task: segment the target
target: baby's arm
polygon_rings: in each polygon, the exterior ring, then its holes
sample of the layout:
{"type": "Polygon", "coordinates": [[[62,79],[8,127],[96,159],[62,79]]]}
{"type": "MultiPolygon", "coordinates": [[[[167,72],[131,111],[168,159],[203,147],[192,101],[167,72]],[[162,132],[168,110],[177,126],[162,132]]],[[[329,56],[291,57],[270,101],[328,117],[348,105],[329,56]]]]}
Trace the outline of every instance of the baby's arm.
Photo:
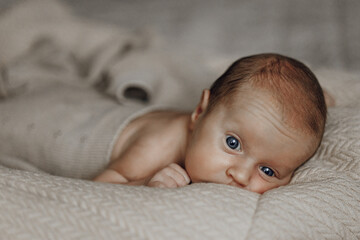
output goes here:
{"type": "Polygon", "coordinates": [[[139,180],[135,181],[129,181],[120,173],[113,169],[107,169],[94,179],[94,181],[130,185],[146,185],[151,187],[172,188],[181,187],[190,184],[190,179],[186,171],[182,167],[175,163],[171,163],[171,164],[164,168],[160,170],[152,177],[139,180]]]}
{"type": "Polygon", "coordinates": [[[130,123],[120,136],[113,150],[112,159],[107,169],[93,180],[96,181],[132,185],[145,185],[157,187],[177,187],[186,185],[191,181],[185,170],[177,164],[181,162],[187,137],[187,126],[189,118],[188,114],[173,112],[154,112],[143,116],[130,123]]]}
{"type": "Polygon", "coordinates": [[[130,181],[117,171],[113,169],[107,169],[94,179],[94,181],[128,185],[144,185],[152,187],[171,188],[181,187],[190,184],[190,179],[186,171],[180,166],[177,164],[173,163],[168,166],[164,168],[159,171],[152,177],[139,180],[135,181],[130,181]]]}

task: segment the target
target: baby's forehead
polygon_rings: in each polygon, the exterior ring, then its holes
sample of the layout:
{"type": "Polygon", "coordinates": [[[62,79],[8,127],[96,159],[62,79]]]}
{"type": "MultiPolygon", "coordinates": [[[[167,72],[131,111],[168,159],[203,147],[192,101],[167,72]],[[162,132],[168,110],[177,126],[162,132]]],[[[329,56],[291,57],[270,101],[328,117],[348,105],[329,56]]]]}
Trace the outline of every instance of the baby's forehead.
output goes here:
{"type": "MultiPolygon", "coordinates": [[[[229,109],[240,109],[245,107],[249,105],[261,105],[258,109],[262,110],[264,114],[269,114],[278,121],[295,131],[301,133],[306,133],[311,136],[316,137],[314,133],[307,131],[306,120],[309,114],[307,112],[299,111],[293,103],[294,101],[289,96],[289,99],[283,99],[277,95],[279,93],[267,89],[255,87],[249,87],[244,87],[236,91],[225,103],[229,109]]],[[[302,96],[292,96],[292,98],[298,98],[302,96]]]]}
{"type": "MultiPolygon", "coordinates": [[[[286,87],[280,85],[286,85],[284,84],[279,84],[280,86],[278,87],[271,85],[266,84],[260,85],[251,82],[243,84],[239,87],[235,88],[232,95],[240,99],[245,98],[251,97],[255,95],[258,96],[265,96],[271,99],[275,103],[279,105],[286,105],[286,100],[290,100],[296,97],[307,97],[306,93],[302,91],[298,91],[296,85],[291,86],[288,82],[286,87]]],[[[232,97],[230,93],[227,97],[232,97]]]]}
{"type": "Polygon", "coordinates": [[[280,102],[276,95],[276,93],[271,91],[267,89],[260,88],[248,86],[242,86],[241,89],[234,90],[234,94],[230,95],[228,95],[228,99],[226,102],[229,107],[236,108],[241,108],[245,103],[245,105],[255,101],[258,102],[263,102],[263,103],[272,107],[275,109],[279,109],[277,114],[281,115],[282,113],[281,108],[282,110],[282,102],[280,102]]]}

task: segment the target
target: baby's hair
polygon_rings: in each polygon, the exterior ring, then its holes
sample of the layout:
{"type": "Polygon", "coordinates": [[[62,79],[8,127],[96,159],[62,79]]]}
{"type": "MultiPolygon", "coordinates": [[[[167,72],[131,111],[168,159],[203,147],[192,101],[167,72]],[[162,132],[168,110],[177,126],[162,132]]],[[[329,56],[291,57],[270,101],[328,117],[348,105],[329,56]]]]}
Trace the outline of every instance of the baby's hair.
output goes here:
{"type": "Polygon", "coordinates": [[[284,123],[297,130],[309,134],[313,134],[321,140],[324,130],[327,110],[322,89],[316,77],[309,68],[302,63],[294,59],[282,55],[269,53],[254,55],[242,58],[234,62],[213,84],[210,89],[210,95],[208,111],[210,112],[214,107],[220,103],[230,104],[235,94],[248,89],[262,89],[269,93],[277,101],[277,106],[281,111],[284,119],[284,123]]]}

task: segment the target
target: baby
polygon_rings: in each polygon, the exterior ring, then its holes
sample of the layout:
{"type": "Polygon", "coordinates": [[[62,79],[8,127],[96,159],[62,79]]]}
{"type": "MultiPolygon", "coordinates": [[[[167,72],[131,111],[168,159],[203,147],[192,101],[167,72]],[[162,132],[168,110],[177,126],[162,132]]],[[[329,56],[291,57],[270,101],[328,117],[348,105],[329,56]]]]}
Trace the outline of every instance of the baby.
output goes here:
{"type": "Polygon", "coordinates": [[[124,129],[113,150],[111,161],[107,169],[93,180],[97,181],[134,185],[145,185],[155,187],[181,187],[190,183],[207,182],[231,185],[259,193],[288,184],[295,170],[315,153],[323,136],[327,110],[323,92],[314,74],[302,62],[277,54],[260,54],[239,59],[230,66],[227,71],[216,80],[210,88],[203,91],[200,102],[192,113],[165,111],[152,112],[135,119],[124,129]]]}

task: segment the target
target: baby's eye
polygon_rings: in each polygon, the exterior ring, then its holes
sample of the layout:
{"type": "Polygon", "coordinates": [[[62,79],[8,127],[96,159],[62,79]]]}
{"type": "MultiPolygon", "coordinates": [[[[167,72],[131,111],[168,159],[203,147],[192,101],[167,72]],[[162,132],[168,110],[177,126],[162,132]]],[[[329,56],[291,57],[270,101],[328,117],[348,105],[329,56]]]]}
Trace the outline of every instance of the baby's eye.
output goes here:
{"type": "Polygon", "coordinates": [[[266,174],[268,176],[272,177],[274,176],[274,172],[271,168],[263,166],[260,166],[260,170],[266,174]]]}
{"type": "Polygon", "coordinates": [[[239,151],[241,150],[241,145],[239,141],[234,137],[230,135],[227,135],[226,138],[226,143],[228,146],[229,147],[232,149],[239,151]]]}

